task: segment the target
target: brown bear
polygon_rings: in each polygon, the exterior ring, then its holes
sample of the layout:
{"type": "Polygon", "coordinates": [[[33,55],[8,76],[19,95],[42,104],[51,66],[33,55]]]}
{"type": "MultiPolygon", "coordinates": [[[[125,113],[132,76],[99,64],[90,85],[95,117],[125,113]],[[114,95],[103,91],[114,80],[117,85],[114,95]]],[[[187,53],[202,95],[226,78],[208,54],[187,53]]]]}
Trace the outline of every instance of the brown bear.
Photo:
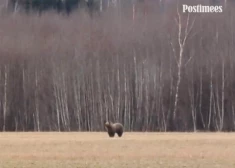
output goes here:
{"type": "Polygon", "coordinates": [[[108,133],[109,137],[114,137],[115,135],[116,132],[120,138],[121,137],[123,133],[124,129],[123,130],[123,125],[119,123],[113,123],[108,121],[106,122],[105,123],[105,127],[108,133]]]}

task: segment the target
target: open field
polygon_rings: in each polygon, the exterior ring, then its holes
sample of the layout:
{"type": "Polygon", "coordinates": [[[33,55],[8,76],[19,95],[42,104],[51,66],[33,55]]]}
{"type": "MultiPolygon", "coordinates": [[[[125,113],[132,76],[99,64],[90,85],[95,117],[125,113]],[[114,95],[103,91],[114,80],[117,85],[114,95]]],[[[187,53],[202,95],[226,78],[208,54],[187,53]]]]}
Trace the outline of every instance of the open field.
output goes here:
{"type": "Polygon", "coordinates": [[[129,133],[125,132],[123,138],[109,138],[106,133],[74,133],[0,133],[0,168],[55,168],[142,168],[158,168],[156,167],[166,168],[235,168],[235,133],[129,133]]]}

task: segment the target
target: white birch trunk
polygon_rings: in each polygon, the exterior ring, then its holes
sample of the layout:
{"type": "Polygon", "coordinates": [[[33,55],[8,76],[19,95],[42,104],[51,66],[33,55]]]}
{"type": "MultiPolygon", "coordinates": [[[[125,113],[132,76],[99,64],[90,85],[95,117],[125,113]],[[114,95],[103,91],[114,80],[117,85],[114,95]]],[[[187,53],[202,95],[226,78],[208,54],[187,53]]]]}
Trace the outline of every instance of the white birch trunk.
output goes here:
{"type": "Polygon", "coordinates": [[[7,65],[5,65],[4,70],[4,95],[3,110],[3,131],[6,131],[6,123],[7,109],[7,103],[8,105],[7,100],[8,96],[7,98],[7,92],[8,78],[8,69],[7,65]]]}
{"type": "Polygon", "coordinates": [[[35,110],[36,114],[35,118],[36,122],[37,131],[40,131],[40,120],[39,111],[38,96],[38,73],[36,68],[35,77],[35,110]]]}

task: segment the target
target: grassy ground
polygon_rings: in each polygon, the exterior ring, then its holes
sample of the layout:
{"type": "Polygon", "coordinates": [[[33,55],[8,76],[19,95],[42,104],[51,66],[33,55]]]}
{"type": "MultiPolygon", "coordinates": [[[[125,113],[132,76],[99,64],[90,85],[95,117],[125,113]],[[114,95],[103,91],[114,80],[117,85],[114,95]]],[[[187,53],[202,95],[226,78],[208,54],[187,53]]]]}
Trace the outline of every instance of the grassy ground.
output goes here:
{"type": "Polygon", "coordinates": [[[109,138],[106,133],[0,133],[0,168],[85,168],[159,168],[235,168],[235,133],[128,133],[126,132],[122,138],[109,138]]]}

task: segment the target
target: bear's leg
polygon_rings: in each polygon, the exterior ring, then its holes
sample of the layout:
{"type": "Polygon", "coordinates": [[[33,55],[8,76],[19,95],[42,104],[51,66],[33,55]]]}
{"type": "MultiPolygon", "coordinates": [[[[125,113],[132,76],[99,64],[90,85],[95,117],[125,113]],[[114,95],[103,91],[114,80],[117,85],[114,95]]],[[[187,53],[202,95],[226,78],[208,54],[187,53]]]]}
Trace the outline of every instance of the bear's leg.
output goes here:
{"type": "Polygon", "coordinates": [[[118,131],[117,133],[119,137],[122,137],[123,131],[118,131]]]}
{"type": "Polygon", "coordinates": [[[109,137],[114,137],[115,135],[115,133],[109,132],[108,135],[109,133],[109,137]]]}

